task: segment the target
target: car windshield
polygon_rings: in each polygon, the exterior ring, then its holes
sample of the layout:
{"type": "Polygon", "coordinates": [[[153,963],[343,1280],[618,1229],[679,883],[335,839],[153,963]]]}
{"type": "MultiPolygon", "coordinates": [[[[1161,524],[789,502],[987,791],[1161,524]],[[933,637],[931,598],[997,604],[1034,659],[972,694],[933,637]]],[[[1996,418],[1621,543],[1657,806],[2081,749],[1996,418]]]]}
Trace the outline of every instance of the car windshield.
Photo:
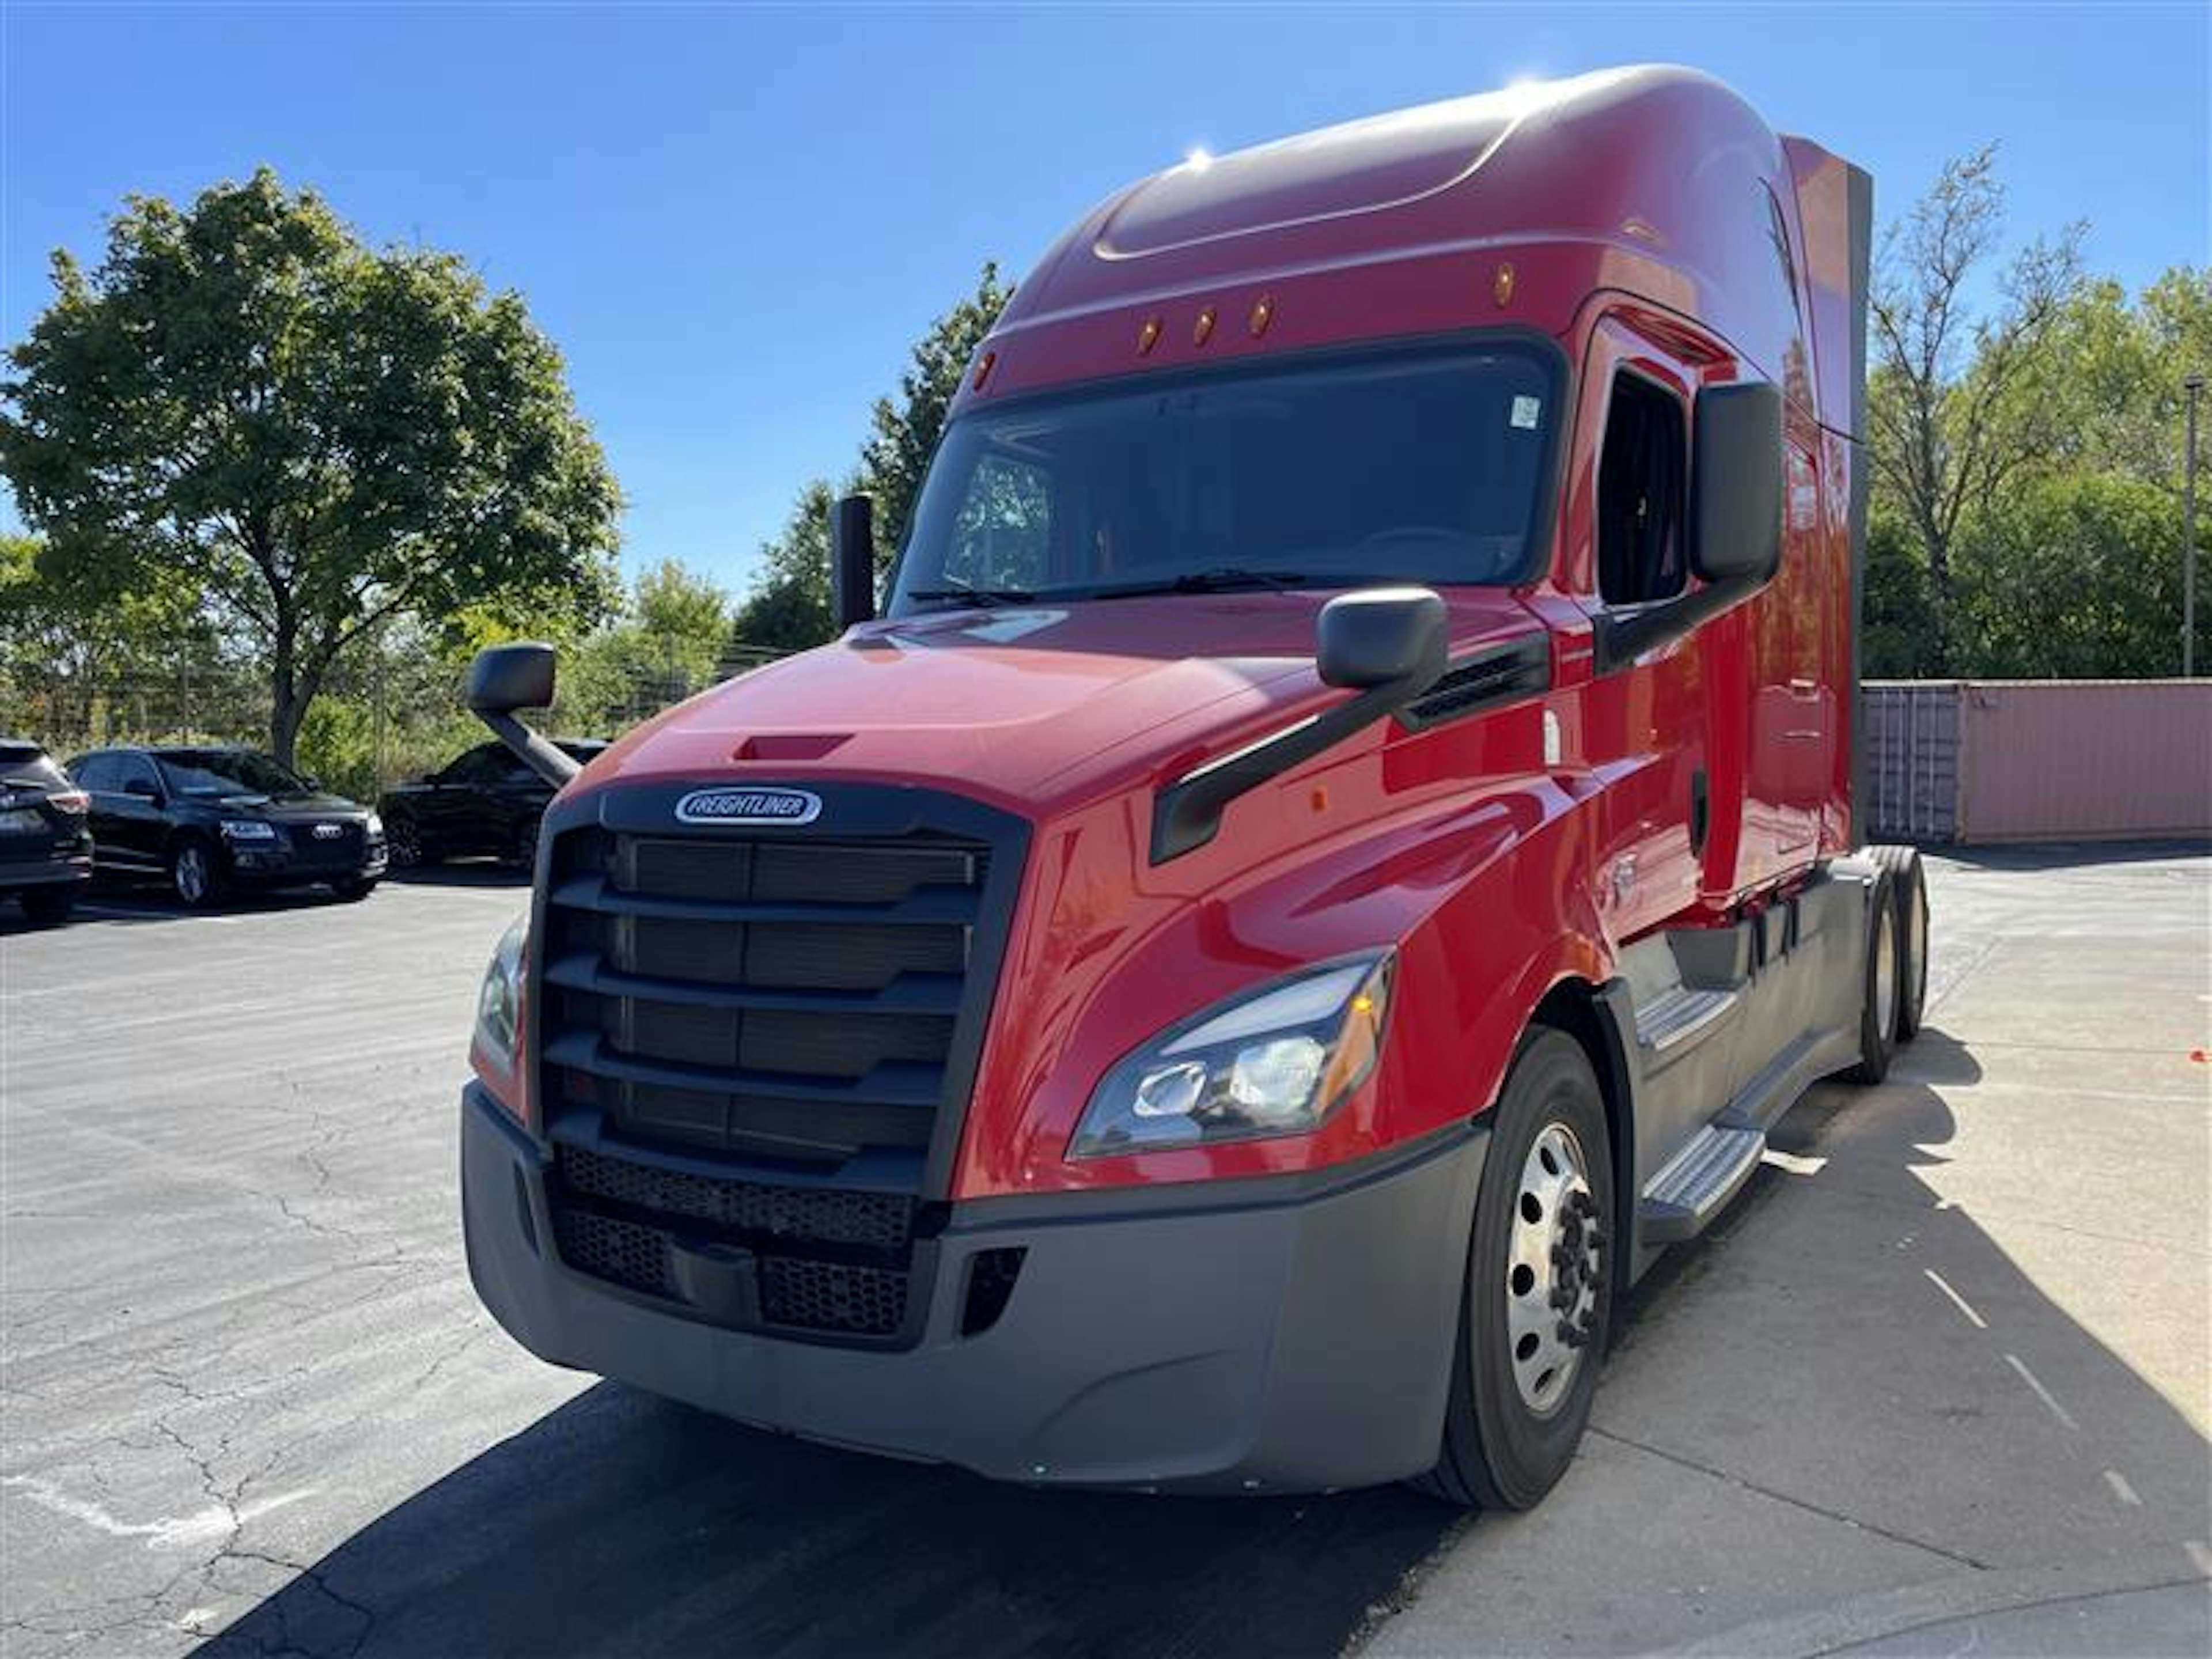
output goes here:
{"type": "Polygon", "coordinates": [[[1116,593],[1362,585],[1394,580],[1499,585],[1527,580],[1556,410],[1548,359],[1530,346],[1495,344],[1190,376],[1170,384],[1121,385],[973,410],[949,428],[918,506],[891,605],[895,616],[945,605],[1114,597],[1116,593]]]}
{"type": "Polygon", "coordinates": [[[252,751],[238,750],[173,750],[155,757],[166,783],[173,792],[184,794],[234,794],[245,793],[278,795],[306,793],[307,787],[302,780],[269,757],[252,751]]]}

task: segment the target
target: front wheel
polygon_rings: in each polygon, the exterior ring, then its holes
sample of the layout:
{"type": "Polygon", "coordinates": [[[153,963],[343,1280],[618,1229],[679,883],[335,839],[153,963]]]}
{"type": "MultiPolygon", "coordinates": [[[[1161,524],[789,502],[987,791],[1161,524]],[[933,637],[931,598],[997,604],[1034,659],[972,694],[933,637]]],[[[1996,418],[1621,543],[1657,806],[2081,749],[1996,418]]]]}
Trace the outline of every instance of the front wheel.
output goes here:
{"type": "Polygon", "coordinates": [[[410,816],[395,813],[386,820],[386,830],[387,852],[390,863],[394,869],[411,869],[426,867],[436,862],[436,859],[427,846],[419,826],[410,816]]]}
{"type": "Polygon", "coordinates": [[[180,904],[189,909],[204,909],[213,902],[217,894],[217,877],[214,854],[205,842],[188,838],[179,842],[171,854],[169,875],[173,894],[180,904]]]}
{"type": "Polygon", "coordinates": [[[1462,1506],[1524,1510],[1534,1506],[1565,1474],[1586,1426],[1609,1330],[1614,1274],[1609,1229],[1613,1177],[1603,1103],[1594,1073],[1580,1044],[1562,1032],[1539,1029],[1523,1042],[1499,1097],[1478,1195],[1442,1454],[1421,1489],[1462,1506]]]}
{"type": "Polygon", "coordinates": [[[352,902],[366,898],[376,888],[377,878],[347,878],[331,883],[332,891],[340,901],[352,902]]]}

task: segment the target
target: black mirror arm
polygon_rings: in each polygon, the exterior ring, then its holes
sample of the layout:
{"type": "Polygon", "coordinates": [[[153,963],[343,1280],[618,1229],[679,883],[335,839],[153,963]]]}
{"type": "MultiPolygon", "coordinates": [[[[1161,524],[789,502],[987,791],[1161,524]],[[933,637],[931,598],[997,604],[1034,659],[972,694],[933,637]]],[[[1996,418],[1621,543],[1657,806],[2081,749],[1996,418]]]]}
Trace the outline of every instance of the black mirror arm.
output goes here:
{"type": "Polygon", "coordinates": [[[1627,665],[1641,655],[1688,634],[1700,623],[1729,608],[1765,585],[1766,578],[1736,578],[1708,584],[1676,598],[1644,605],[1628,614],[1603,614],[1595,618],[1593,672],[1601,676],[1627,665]]]}
{"type": "Polygon", "coordinates": [[[581,764],[508,712],[479,708],[474,710],[480,720],[526,764],[556,790],[564,786],[581,770],[581,764]]]}
{"type": "Polygon", "coordinates": [[[1218,832],[1222,811],[1235,799],[1327,750],[1365,726],[1392,714],[1427,689],[1428,679],[1418,677],[1370,688],[1247,746],[1204,763],[1157,794],[1153,811],[1150,863],[1157,866],[1208,843],[1218,832]]]}

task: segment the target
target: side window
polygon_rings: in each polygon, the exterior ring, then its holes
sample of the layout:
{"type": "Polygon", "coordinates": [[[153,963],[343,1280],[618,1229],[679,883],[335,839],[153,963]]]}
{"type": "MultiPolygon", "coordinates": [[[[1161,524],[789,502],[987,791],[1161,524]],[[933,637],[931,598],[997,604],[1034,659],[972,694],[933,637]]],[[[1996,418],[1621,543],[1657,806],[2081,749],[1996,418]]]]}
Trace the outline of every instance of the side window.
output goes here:
{"type": "Polygon", "coordinates": [[[1598,483],[1596,537],[1601,599],[1609,605],[1631,605],[1671,597],[1683,591],[1687,575],[1683,531],[1685,425],[1680,403],[1674,395],[1638,376],[1623,372],[1614,379],[1603,441],[1598,483]]]}
{"type": "Polygon", "coordinates": [[[1050,475],[1043,465],[994,453],[981,457],[970,475],[944,565],[946,576],[972,586],[1032,588],[1047,584],[1051,577],[1050,555],[1053,507],[1050,475]]]}
{"type": "Polygon", "coordinates": [[[464,754],[449,765],[441,775],[441,781],[450,784],[473,786],[484,786],[496,781],[503,769],[504,750],[488,746],[480,746],[464,754]]]}
{"type": "Polygon", "coordinates": [[[118,777],[113,787],[125,791],[133,781],[151,787],[156,799],[167,793],[162,778],[151,760],[143,756],[127,755],[116,757],[118,777]]]}
{"type": "Polygon", "coordinates": [[[94,754],[82,757],[69,769],[78,786],[88,792],[104,793],[114,793],[120,786],[114,757],[106,754],[94,754]]]}

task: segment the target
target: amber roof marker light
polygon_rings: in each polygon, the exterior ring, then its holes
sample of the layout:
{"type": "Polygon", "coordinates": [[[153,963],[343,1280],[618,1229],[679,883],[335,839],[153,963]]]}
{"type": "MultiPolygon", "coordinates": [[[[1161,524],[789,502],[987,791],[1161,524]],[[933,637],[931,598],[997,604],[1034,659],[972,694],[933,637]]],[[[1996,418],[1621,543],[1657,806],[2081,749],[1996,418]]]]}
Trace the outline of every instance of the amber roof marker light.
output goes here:
{"type": "Polygon", "coordinates": [[[1503,262],[1497,268],[1493,280],[1492,290],[1494,303],[1501,308],[1510,304],[1516,289],[1516,275],[1514,265],[1510,262],[1503,262]]]}
{"type": "Polygon", "coordinates": [[[1159,317],[1152,315],[1146,319],[1139,331],[1137,348],[1139,355],[1148,355],[1158,342],[1164,326],[1159,317]]]}
{"type": "Polygon", "coordinates": [[[1216,325],[1218,315],[1217,307],[1209,305],[1201,310],[1195,319],[1193,331],[1193,344],[1203,346],[1211,337],[1216,325]]]}
{"type": "Polygon", "coordinates": [[[986,350],[978,359],[972,376],[971,390],[980,392],[984,388],[996,366],[997,354],[994,351],[986,350]]]}
{"type": "Polygon", "coordinates": [[[1275,301],[1272,295],[1263,295],[1254,305],[1249,320],[1249,332],[1253,338],[1259,338],[1266,333],[1273,319],[1275,309],[1275,301]]]}

